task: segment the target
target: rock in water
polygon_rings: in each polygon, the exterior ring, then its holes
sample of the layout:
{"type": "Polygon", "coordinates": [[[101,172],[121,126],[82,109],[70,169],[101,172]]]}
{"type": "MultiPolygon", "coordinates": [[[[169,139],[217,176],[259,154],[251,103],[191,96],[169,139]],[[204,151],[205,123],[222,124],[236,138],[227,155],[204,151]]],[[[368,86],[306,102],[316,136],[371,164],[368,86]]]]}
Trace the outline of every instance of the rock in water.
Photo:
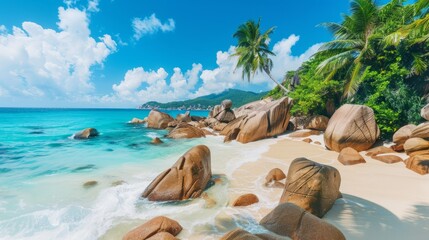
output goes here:
{"type": "Polygon", "coordinates": [[[158,233],[165,232],[175,236],[181,232],[182,228],[180,224],[176,221],[163,216],[159,216],[152,219],[140,226],[132,230],[126,234],[123,238],[123,240],[142,240],[150,238],[158,233]]]}
{"type": "Polygon", "coordinates": [[[168,124],[174,120],[171,116],[165,113],[161,112],[157,110],[151,110],[148,117],[147,122],[147,127],[149,128],[160,129],[164,129],[168,127],[168,124]]]}
{"type": "Polygon", "coordinates": [[[406,160],[406,167],[411,170],[422,175],[428,174],[429,172],[429,155],[415,155],[417,156],[413,156],[406,160]]]}
{"type": "Polygon", "coordinates": [[[282,170],[278,168],[275,168],[271,170],[270,171],[265,178],[266,182],[265,184],[268,184],[272,182],[280,181],[286,178],[286,176],[282,170]]]}
{"type": "Polygon", "coordinates": [[[152,139],[151,143],[153,144],[157,144],[155,145],[160,144],[164,142],[160,139],[161,138],[156,137],[153,139],[152,139]]]}
{"type": "Polygon", "coordinates": [[[311,117],[305,126],[306,129],[310,129],[324,131],[326,130],[328,122],[329,122],[329,118],[325,116],[319,115],[311,117]]]}
{"type": "Polygon", "coordinates": [[[325,144],[328,149],[340,152],[343,148],[350,147],[358,151],[363,151],[368,149],[373,145],[380,135],[380,131],[376,123],[373,110],[367,106],[359,105],[345,104],[338,109],[331,118],[328,123],[328,125],[324,135],[325,144]]]}
{"type": "Polygon", "coordinates": [[[429,121],[429,104],[428,104],[422,108],[420,113],[422,118],[423,118],[429,121]]]}
{"type": "Polygon", "coordinates": [[[158,233],[147,239],[148,240],[180,240],[171,234],[167,232],[161,232],[159,233],[158,233]]]}
{"type": "Polygon", "coordinates": [[[177,161],[171,168],[163,172],[154,179],[145,190],[141,196],[147,198],[151,201],[163,201],[184,200],[199,197],[212,177],[211,168],[211,157],[209,148],[203,144],[190,149],[181,157],[177,161]]]}
{"type": "Polygon", "coordinates": [[[416,127],[417,126],[413,124],[409,124],[402,127],[395,132],[393,136],[393,142],[396,144],[404,144],[406,140],[408,140],[411,136],[412,132],[416,127]]]}
{"type": "Polygon", "coordinates": [[[176,120],[180,123],[181,122],[191,122],[192,120],[190,116],[190,112],[188,111],[183,114],[179,114],[176,116],[176,120]]]}
{"type": "Polygon", "coordinates": [[[147,118],[144,119],[134,118],[128,123],[135,124],[143,124],[147,122],[147,118]]]}
{"type": "Polygon", "coordinates": [[[269,102],[263,100],[251,103],[244,106],[237,110],[240,115],[240,117],[229,123],[221,132],[222,135],[228,135],[237,128],[240,130],[237,136],[236,140],[242,143],[246,143],[278,135],[286,131],[290,117],[289,111],[292,105],[292,101],[286,97],[281,98],[281,99],[269,102]]]}
{"type": "Polygon", "coordinates": [[[338,161],[342,163],[344,165],[353,165],[361,163],[366,163],[366,162],[362,156],[355,150],[352,148],[348,147],[343,149],[342,149],[338,157],[338,161]]]}
{"type": "Polygon", "coordinates": [[[336,200],[342,196],[339,190],[341,179],[339,171],[335,167],[320,164],[305,158],[296,158],[291,164],[289,168],[283,193],[280,200],[280,203],[290,202],[319,217],[323,217],[331,208],[336,200]]]}
{"type": "Polygon", "coordinates": [[[295,240],[346,240],[345,236],[334,226],[327,222],[307,212],[303,209],[291,203],[284,203],[279,205],[259,222],[261,226],[275,233],[283,236],[287,236],[295,240]]]}
{"type": "Polygon", "coordinates": [[[422,138],[428,140],[429,140],[429,122],[425,122],[425,123],[420,124],[415,128],[412,131],[410,138],[422,138]]]}
{"type": "Polygon", "coordinates": [[[99,132],[94,128],[87,128],[83,130],[74,134],[73,138],[76,139],[87,139],[98,136],[99,134],[99,132]]]}
{"type": "Polygon", "coordinates": [[[262,238],[260,238],[242,229],[235,229],[225,234],[220,240],[262,240],[262,238]]]}
{"type": "Polygon", "coordinates": [[[243,206],[247,206],[251,205],[255,203],[258,203],[259,201],[258,197],[254,194],[248,193],[250,194],[245,194],[240,196],[233,202],[232,206],[236,207],[243,206]]]}
{"type": "Polygon", "coordinates": [[[204,131],[199,128],[198,128],[186,123],[180,123],[172,130],[170,132],[167,136],[167,137],[175,139],[188,138],[198,138],[205,137],[205,135],[204,131]]]}

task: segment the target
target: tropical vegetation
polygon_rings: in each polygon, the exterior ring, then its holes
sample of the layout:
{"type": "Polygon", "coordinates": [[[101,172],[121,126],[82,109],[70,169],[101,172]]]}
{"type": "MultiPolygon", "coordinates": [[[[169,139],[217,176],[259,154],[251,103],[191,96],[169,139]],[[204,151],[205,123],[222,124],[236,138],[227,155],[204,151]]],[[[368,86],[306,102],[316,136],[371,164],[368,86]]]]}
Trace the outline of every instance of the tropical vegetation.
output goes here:
{"type": "MultiPolygon", "coordinates": [[[[420,110],[428,99],[429,93],[429,19],[428,15],[429,7],[429,0],[418,0],[411,4],[403,0],[392,0],[387,4],[380,6],[373,0],[352,0],[350,7],[350,14],[344,15],[342,23],[323,23],[322,25],[332,32],[333,40],[324,44],[312,58],[303,64],[299,70],[287,73],[286,76],[298,75],[300,79],[300,85],[296,86],[288,95],[293,98],[295,102],[292,112],[296,115],[311,115],[318,114],[331,115],[336,108],[345,103],[362,104],[369,106],[374,110],[378,123],[384,138],[389,138],[398,128],[409,123],[420,123],[423,119],[419,116],[420,110]]],[[[273,97],[279,97],[284,94],[277,87],[267,94],[273,97]]],[[[287,80],[282,84],[290,88],[287,80]]]]}

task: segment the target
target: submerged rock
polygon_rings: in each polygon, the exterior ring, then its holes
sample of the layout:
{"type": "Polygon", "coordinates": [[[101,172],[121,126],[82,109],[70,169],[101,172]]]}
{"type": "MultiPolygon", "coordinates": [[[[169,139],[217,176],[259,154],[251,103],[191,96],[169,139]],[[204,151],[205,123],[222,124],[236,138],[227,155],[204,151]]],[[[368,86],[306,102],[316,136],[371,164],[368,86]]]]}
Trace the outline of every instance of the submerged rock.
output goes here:
{"type": "Polygon", "coordinates": [[[209,148],[203,144],[192,148],[179,158],[175,164],[169,169],[163,172],[154,179],[145,190],[142,195],[142,197],[147,198],[151,201],[163,201],[184,200],[199,197],[206,187],[210,180],[212,175],[211,170],[211,157],[209,148]]]}
{"type": "Polygon", "coordinates": [[[249,193],[250,194],[245,194],[238,197],[232,204],[232,206],[236,207],[243,206],[248,206],[259,202],[259,200],[257,196],[255,194],[249,193]]]}
{"type": "Polygon", "coordinates": [[[99,183],[98,182],[93,180],[91,181],[85,182],[83,185],[84,188],[90,188],[95,186],[99,183]]]}
{"type": "Polygon", "coordinates": [[[163,143],[163,142],[160,138],[156,137],[152,139],[151,143],[156,145],[159,144],[163,143]]]}
{"type": "Polygon", "coordinates": [[[303,209],[291,203],[284,203],[279,205],[260,221],[260,225],[274,233],[284,236],[287,236],[295,240],[346,240],[345,236],[336,227],[325,221],[307,212],[303,209]]]}
{"type": "Polygon", "coordinates": [[[149,239],[159,233],[165,232],[170,234],[174,236],[178,235],[182,230],[182,226],[176,221],[169,218],[163,216],[159,216],[152,219],[140,226],[132,230],[126,234],[123,238],[123,240],[142,240],[149,239]]]}
{"type": "Polygon", "coordinates": [[[374,113],[372,109],[366,106],[360,105],[345,104],[338,109],[330,119],[326,130],[324,134],[324,139],[326,147],[331,150],[339,152],[344,148],[350,147],[358,151],[363,151],[368,149],[373,145],[380,135],[380,131],[376,123],[374,113]]]}
{"type": "Polygon", "coordinates": [[[94,128],[87,128],[83,130],[74,134],[73,137],[75,139],[87,139],[98,136],[99,134],[99,132],[94,128]]]}
{"type": "Polygon", "coordinates": [[[331,208],[336,200],[342,196],[339,190],[341,179],[339,171],[335,168],[331,166],[320,164],[305,158],[296,158],[291,164],[289,168],[283,193],[280,200],[280,203],[290,202],[319,217],[323,217],[331,208]]]}
{"type": "Polygon", "coordinates": [[[148,128],[161,129],[165,129],[169,126],[167,125],[174,120],[171,116],[165,113],[161,112],[157,110],[151,110],[148,116],[147,122],[147,126],[148,128]]]}

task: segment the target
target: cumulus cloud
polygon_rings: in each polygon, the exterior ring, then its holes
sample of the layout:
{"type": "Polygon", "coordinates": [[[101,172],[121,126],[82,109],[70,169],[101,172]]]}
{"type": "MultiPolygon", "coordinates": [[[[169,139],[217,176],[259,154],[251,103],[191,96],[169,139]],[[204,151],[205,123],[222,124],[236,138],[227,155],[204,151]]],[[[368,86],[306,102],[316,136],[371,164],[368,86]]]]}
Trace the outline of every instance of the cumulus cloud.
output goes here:
{"type": "Polygon", "coordinates": [[[89,0],[88,3],[88,5],[87,10],[91,12],[99,12],[100,10],[98,6],[99,4],[99,0],[89,0]]]}
{"type": "MultiPolygon", "coordinates": [[[[215,93],[219,93],[230,88],[245,88],[249,86],[247,80],[243,81],[240,69],[235,69],[237,61],[237,57],[230,56],[236,51],[232,45],[227,51],[218,51],[216,55],[216,61],[217,67],[213,69],[203,69],[202,64],[193,64],[191,69],[184,72],[179,68],[173,68],[173,75],[169,78],[166,70],[162,67],[156,71],[147,71],[140,67],[127,71],[122,81],[118,84],[113,85],[114,95],[106,96],[103,97],[104,101],[114,102],[115,101],[127,101],[135,103],[142,103],[153,100],[161,102],[165,102],[190,98],[215,93]]],[[[321,44],[316,44],[312,46],[303,53],[299,55],[293,55],[292,48],[299,40],[299,36],[292,35],[274,44],[273,51],[276,55],[272,58],[274,66],[272,70],[273,77],[281,82],[286,71],[295,70],[305,61],[309,59],[317,50],[321,44]]],[[[251,84],[257,84],[262,86],[264,90],[272,88],[274,84],[270,78],[264,74],[257,74],[251,80],[251,84]]]]}
{"type": "Polygon", "coordinates": [[[134,18],[132,22],[132,26],[134,31],[134,39],[137,40],[141,39],[142,36],[147,35],[153,34],[159,31],[166,32],[173,31],[175,28],[175,21],[171,18],[166,21],[168,22],[163,23],[157,18],[155,14],[152,14],[152,15],[143,19],[138,18],[134,18]]]}
{"type": "Polygon", "coordinates": [[[46,29],[34,22],[24,22],[21,27],[14,26],[11,33],[5,31],[0,32],[0,95],[29,96],[36,97],[47,96],[51,98],[56,98],[60,97],[71,98],[91,92],[94,88],[91,80],[91,67],[95,65],[101,65],[110,54],[116,51],[116,43],[109,35],[105,35],[96,40],[90,36],[89,22],[86,11],[72,8],[65,9],[61,6],[58,10],[59,21],[57,25],[59,30],[46,29]]]}

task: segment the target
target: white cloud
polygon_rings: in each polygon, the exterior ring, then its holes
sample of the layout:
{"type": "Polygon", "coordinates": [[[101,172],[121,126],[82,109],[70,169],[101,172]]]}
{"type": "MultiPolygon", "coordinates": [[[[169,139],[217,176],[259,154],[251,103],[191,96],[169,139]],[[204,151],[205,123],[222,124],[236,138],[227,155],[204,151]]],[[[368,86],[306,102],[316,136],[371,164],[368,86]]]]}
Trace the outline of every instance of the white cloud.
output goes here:
{"type": "MultiPolygon", "coordinates": [[[[102,101],[110,102],[121,101],[126,101],[136,103],[143,103],[151,100],[162,102],[180,100],[215,93],[219,93],[230,88],[236,88],[241,89],[250,87],[248,81],[241,78],[241,69],[234,70],[237,62],[237,57],[230,57],[236,51],[232,45],[226,52],[218,51],[216,55],[216,61],[217,67],[213,69],[203,69],[201,64],[193,64],[191,69],[183,73],[180,68],[174,68],[172,76],[168,80],[168,74],[164,68],[161,68],[156,71],[146,71],[141,67],[130,70],[126,73],[124,79],[118,84],[113,85],[114,95],[107,95],[103,97],[102,101]]],[[[299,37],[295,35],[291,36],[274,44],[273,51],[277,56],[272,57],[274,67],[272,70],[273,77],[281,82],[286,71],[295,70],[305,61],[309,59],[317,50],[321,44],[316,44],[312,46],[300,55],[296,56],[292,54],[292,47],[299,41],[299,37]]],[[[266,74],[256,74],[250,84],[257,84],[263,87],[264,90],[272,88],[274,84],[266,74]]]]}
{"type": "Polygon", "coordinates": [[[0,34],[3,34],[7,32],[7,30],[6,26],[2,25],[0,25],[0,34]]]}
{"type": "Polygon", "coordinates": [[[132,26],[134,31],[134,39],[139,40],[142,36],[147,35],[153,34],[159,31],[166,32],[173,31],[175,28],[175,21],[171,18],[166,21],[168,22],[163,23],[157,18],[155,14],[153,14],[149,17],[145,17],[144,19],[136,18],[134,18],[132,22],[132,26]]]}
{"type": "Polygon", "coordinates": [[[88,5],[87,10],[91,12],[99,12],[100,10],[98,6],[99,4],[99,0],[89,0],[88,3],[88,5]]]}
{"type": "Polygon", "coordinates": [[[58,11],[59,22],[57,23],[59,31],[52,29],[46,29],[34,22],[24,22],[21,27],[13,27],[12,33],[0,33],[0,87],[2,94],[7,93],[14,96],[24,96],[39,97],[46,96],[51,98],[73,98],[93,91],[93,85],[91,81],[91,67],[95,65],[101,65],[108,55],[116,50],[116,44],[109,35],[105,35],[97,41],[90,36],[89,21],[86,12],[71,8],[65,9],[60,7],[58,11]]]}

